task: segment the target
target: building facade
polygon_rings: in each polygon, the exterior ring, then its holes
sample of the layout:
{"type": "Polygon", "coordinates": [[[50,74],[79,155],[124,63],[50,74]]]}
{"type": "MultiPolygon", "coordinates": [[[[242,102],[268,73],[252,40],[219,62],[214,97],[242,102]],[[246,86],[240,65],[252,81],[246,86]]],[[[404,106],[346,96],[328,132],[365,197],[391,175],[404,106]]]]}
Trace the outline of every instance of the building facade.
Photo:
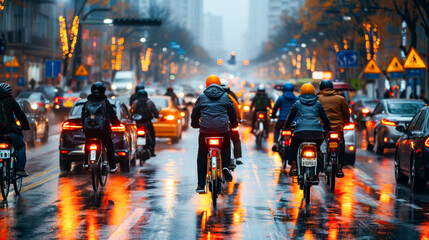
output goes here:
{"type": "Polygon", "coordinates": [[[205,13],[204,18],[204,30],[203,34],[204,38],[204,42],[203,46],[209,53],[212,58],[222,58],[226,57],[226,52],[224,48],[223,24],[223,17],[221,16],[212,15],[211,13],[205,13]]]}

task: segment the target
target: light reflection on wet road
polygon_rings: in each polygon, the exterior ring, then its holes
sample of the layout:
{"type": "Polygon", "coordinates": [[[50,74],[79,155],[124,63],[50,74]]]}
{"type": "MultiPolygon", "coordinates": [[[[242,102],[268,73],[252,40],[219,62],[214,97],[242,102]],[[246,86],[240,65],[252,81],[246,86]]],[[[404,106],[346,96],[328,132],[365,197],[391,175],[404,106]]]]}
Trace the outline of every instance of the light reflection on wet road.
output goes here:
{"type": "MultiPolygon", "coordinates": [[[[269,151],[272,143],[272,137],[259,149],[255,148],[254,137],[249,134],[249,128],[242,128],[244,164],[236,169],[233,182],[223,187],[224,195],[220,196],[217,211],[212,208],[210,195],[195,195],[196,177],[197,130],[188,130],[179,144],[172,144],[166,140],[159,140],[157,157],[146,162],[144,167],[134,167],[130,174],[120,173],[110,175],[106,187],[97,193],[92,192],[90,174],[77,164],[70,174],[58,172],[58,134],[53,133],[47,145],[38,144],[36,148],[29,150],[30,159],[27,167],[32,176],[25,180],[23,191],[19,196],[12,195],[0,208],[0,234],[2,239],[45,239],[49,238],[68,239],[84,238],[89,239],[256,239],[349,239],[353,238],[386,239],[429,239],[429,191],[415,194],[406,185],[396,185],[393,172],[393,150],[386,151],[384,156],[377,156],[373,153],[359,149],[355,167],[347,167],[345,171],[346,177],[337,181],[337,188],[332,192],[325,186],[323,176],[319,185],[312,188],[312,197],[309,206],[302,201],[303,193],[294,182],[280,170],[281,160],[278,155],[269,151]]],[[[361,142],[364,150],[367,143],[361,142]]]]}

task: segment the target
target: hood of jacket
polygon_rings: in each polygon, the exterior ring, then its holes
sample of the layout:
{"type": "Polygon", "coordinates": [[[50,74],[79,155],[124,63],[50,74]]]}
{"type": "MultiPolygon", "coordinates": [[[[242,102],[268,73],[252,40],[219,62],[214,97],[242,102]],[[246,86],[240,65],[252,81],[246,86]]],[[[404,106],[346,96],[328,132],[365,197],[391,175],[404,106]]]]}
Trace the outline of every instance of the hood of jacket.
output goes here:
{"type": "Polygon", "coordinates": [[[290,100],[296,100],[298,99],[293,92],[287,91],[288,92],[284,92],[283,95],[284,98],[290,100]]]}
{"type": "Polygon", "coordinates": [[[203,93],[208,97],[212,99],[219,99],[225,92],[220,86],[216,84],[213,84],[211,85],[205,89],[203,93]]]}
{"type": "Polygon", "coordinates": [[[87,99],[90,101],[94,101],[96,102],[107,99],[107,97],[105,95],[91,94],[89,95],[88,95],[87,99]]]}
{"type": "Polygon", "coordinates": [[[2,100],[6,98],[13,98],[11,95],[11,94],[3,92],[0,92],[0,100],[2,100]]]}
{"type": "Polygon", "coordinates": [[[317,95],[332,96],[337,95],[338,93],[338,92],[332,89],[328,89],[330,88],[326,89],[325,89],[319,92],[317,95]]]}
{"type": "Polygon", "coordinates": [[[310,105],[310,106],[315,104],[317,102],[318,98],[318,96],[311,94],[302,94],[304,95],[300,95],[299,98],[300,102],[304,104],[305,105],[310,105]]]}

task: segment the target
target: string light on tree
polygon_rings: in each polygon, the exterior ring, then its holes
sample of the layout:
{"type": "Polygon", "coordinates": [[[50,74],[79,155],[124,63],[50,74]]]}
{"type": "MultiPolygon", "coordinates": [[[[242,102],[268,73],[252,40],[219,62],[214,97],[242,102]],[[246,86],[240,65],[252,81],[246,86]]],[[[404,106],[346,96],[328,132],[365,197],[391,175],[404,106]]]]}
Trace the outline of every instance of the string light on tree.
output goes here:
{"type": "Polygon", "coordinates": [[[0,12],[4,10],[5,6],[4,4],[5,0],[0,0],[0,12]]]}
{"type": "Polygon", "coordinates": [[[79,22],[79,19],[76,15],[74,18],[71,31],[70,32],[70,47],[69,44],[69,39],[67,35],[66,25],[65,18],[62,16],[59,17],[60,32],[60,36],[62,44],[63,56],[63,58],[68,60],[72,57],[76,43],[77,39],[79,22]]]}

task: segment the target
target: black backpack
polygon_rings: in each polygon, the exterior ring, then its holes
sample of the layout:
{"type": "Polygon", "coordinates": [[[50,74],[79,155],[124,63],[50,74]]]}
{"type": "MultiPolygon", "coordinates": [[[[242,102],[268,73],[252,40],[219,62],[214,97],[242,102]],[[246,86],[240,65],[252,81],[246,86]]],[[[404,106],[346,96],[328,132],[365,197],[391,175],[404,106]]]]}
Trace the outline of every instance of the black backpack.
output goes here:
{"type": "Polygon", "coordinates": [[[85,132],[87,131],[90,132],[102,132],[106,130],[105,128],[106,128],[108,121],[106,112],[107,108],[106,104],[106,100],[101,100],[103,101],[93,102],[88,101],[84,106],[85,109],[88,115],[87,116],[83,121],[84,121],[83,127],[85,132]]]}
{"type": "Polygon", "coordinates": [[[139,99],[133,102],[133,112],[134,114],[138,114],[142,116],[142,120],[139,121],[146,122],[152,120],[152,116],[150,111],[149,110],[147,102],[147,100],[143,100],[139,99]]]}
{"type": "Polygon", "coordinates": [[[6,113],[5,106],[4,108],[4,104],[1,100],[0,103],[0,130],[3,129],[5,129],[8,125],[8,119],[6,113]]]}

